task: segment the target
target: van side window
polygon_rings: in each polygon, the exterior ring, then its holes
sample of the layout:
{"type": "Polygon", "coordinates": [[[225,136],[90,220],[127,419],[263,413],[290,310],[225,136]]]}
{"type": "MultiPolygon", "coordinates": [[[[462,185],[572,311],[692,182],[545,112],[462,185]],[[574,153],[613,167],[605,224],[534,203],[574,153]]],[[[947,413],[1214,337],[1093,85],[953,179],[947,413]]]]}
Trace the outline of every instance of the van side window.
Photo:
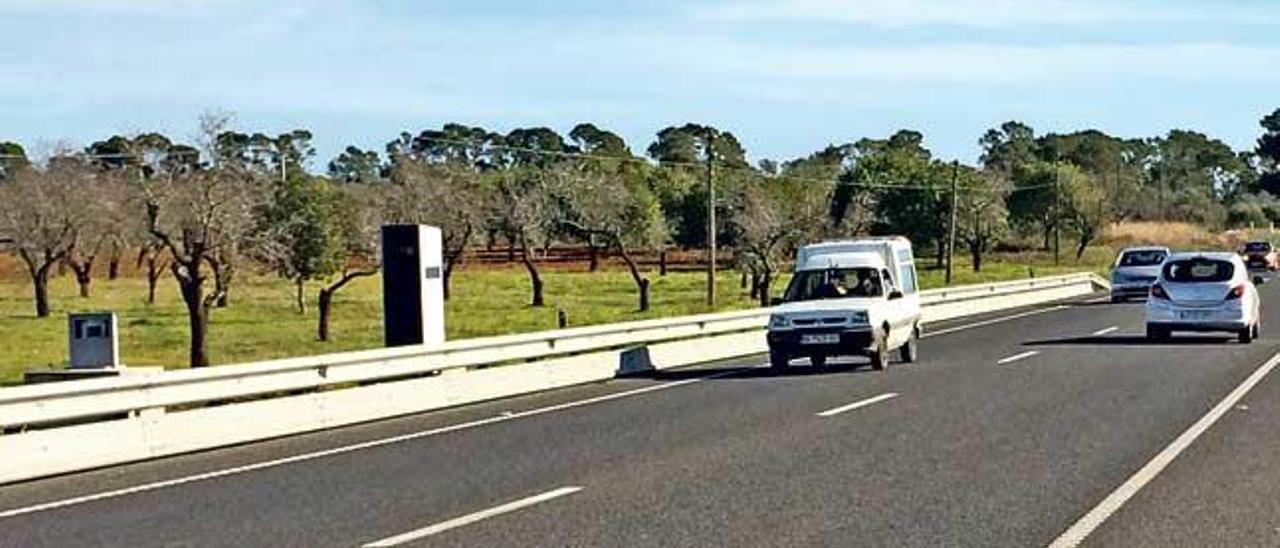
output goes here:
{"type": "Polygon", "coordinates": [[[887,294],[891,292],[895,289],[895,285],[892,277],[890,273],[887,269],[881,269],[881,276],[883,280],[884,288],[884,294],[888,295],[887,294]]]}
{"type": "Polygon", "coordinates": [[[902,284],[902,289],[905,294],[913,294],[917,292],[916,273],[914,265],[907,264],[901,267],[903,277],[902,284]]]}

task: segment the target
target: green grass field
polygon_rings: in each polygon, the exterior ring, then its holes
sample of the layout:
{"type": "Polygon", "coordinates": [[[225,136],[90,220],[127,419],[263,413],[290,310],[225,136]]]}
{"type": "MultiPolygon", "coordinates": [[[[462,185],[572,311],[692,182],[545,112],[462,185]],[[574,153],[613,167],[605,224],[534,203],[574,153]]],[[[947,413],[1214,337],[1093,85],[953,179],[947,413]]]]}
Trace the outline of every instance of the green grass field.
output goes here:
{"type": "MultiPolygon", "coordinates": [[[[710,312],[704,304],[704,273],[674,271],[664,278],[652,273],[652,310],[643,314],[636,312],[636,289],[624,270],[607,270],[595,273],[547,270],[544,274],[548,307],[528,307],[529,293],[525,271],[516,268],[462,269],[454,277],[453,298],[447,305],[447,337],[455,339],[556,329],[556,308],[564,309],[571,327],[710,312]]],[[[122,359],[126,364],[185,367],[187,348],[187,319],[175,283],[168,276],[161,281],[155,306],[145,304],[146,280],[131,277],[94,281],[92,298],[81,299],[70,275],[55,279],[51,284],[52,316],[42,319],[35,318],[29,282],[12,270],[0,280],[0,384],[19,383],[25,367],[62,365],[66,359],[66,312],[108,310],[120,314],[122,359]]],[[[298,314],[293,305],[293,285],[273,277],[252,277],[240,280],[233,289],[231,307],[212,311],[210,349],[212,362],[222,364],[377,347],[382,344],[380,278],[373,277],[355,281],[337,295],[329,343],[315,341],[316,311],[311,301],[307,314],[298,314]]],[[[1066,259],[1061,267],[1048,266],[1048,257],[1042,254],[990,260],[982,273],[973,273],[965,261],[958,257],[954,283],[963,284],[1023,278],[1031,267],[1039,277],[1082,270],[1103,270],[1110,259],[1110,250],[1093,250],[1078,264],[1066,259]]],[[[732,270],[719,275],[720,310],[750,308],[754,305],[732,270]]],[[[943,286],[943,271],[925,268],[933,261],[924,259],[920,276],[923,288],[943,286]]],[[[785,287],[785,277],[774,286],[775,295],[785,287]]],[[[316,286],[308,287],[308,297],[314,302],[316,286]]]]}

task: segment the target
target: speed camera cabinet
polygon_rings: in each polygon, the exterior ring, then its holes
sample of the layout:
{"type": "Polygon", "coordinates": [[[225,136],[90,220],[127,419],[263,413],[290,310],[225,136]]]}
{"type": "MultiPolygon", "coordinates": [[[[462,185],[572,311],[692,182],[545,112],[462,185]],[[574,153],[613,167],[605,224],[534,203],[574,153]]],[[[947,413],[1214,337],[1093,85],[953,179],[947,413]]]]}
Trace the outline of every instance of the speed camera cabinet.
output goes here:
{"type": "Polygon", "coordinates": [[[423,225],[385,225],[381,229],[384,332],[386,346],[439,345],[445,341],[442,245],[440,228],[423,225]]]}

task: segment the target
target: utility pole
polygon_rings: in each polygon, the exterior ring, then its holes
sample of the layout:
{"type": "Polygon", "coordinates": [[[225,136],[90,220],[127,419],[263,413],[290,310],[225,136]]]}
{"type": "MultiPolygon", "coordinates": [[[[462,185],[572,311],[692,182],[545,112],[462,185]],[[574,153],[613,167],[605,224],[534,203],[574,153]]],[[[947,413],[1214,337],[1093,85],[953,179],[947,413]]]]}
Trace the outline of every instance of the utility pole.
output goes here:
{"type": "Polygon", "coordinates": [[[1053,228],[1054,235],[1053,250],[1054,262],[1055,266],[1060,264],[1060,229],[1062,221],[1062,207],[1060,181],[1060,168],[1057,162],[1054,163],[1054,185],[1053,228]]]}
{"type": "Polygon", "coordinates": [[[706,172],[707,206],[707,238],[708,244],[707,297],[707,307],[715,307],[716,301],[717,244],[716,240],[717,232],[716,227],[714,173],[713,136],[712,131],[708,129],[705,136],[706,172]]]}
{"type": "Polygon", "coordinates": [[[952,282],[955,240],[956,242],[956,227],[958,203],[958,181],[959,163],[956,159],[953,163],[953,175],[951,183],[951,201],[949,226],[948,231],[949,231],[946,262],[945,283],[949,287],[952,282]]]}

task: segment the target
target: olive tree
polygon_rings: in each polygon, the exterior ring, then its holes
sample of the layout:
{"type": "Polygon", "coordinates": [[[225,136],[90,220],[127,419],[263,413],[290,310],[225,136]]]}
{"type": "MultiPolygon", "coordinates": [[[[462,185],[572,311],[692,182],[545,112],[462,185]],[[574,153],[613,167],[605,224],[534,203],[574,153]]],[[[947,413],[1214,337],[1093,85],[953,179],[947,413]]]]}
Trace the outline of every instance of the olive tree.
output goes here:
{"type": "Polygon", "coordinates": [[[384,207],[389,193],[386,185],[352,182],[342,186],[339,190],[337,208],[339,212],[338,223],[344,255],[336,272],[330,273],[327,284],[320,289],[318,296],[318,310],[317,341],[329,341],[333,302],[334,295],[352,281],[377,274],[380,269],[379,239],[381,226],[386,213],[384,207]]]}
{"type": "Polygon", "coordinates": [[[346,260],[346,245],[341,223],[342,212],[341,204],[342,196],[327,179],[294,172],[276,184],[269,198],[257,208],[255,225],[250,242],[250,254],[295,285],[295,302],[299,314],[306,313],[305,282],[326,278],[338,271],[346,260]]]}
{"type": "Polygon", "coordinates": [[[987,171],[979,172],[964,166],[959,174],[958,193],[956,204],[956,237],[969,251],[971,259],[971,267],[974,272],[980,272],[983,265],[983,258],[1008,231],[1008,211],[1006,205],[1006,191],[1000,175],[987,171]]]}

